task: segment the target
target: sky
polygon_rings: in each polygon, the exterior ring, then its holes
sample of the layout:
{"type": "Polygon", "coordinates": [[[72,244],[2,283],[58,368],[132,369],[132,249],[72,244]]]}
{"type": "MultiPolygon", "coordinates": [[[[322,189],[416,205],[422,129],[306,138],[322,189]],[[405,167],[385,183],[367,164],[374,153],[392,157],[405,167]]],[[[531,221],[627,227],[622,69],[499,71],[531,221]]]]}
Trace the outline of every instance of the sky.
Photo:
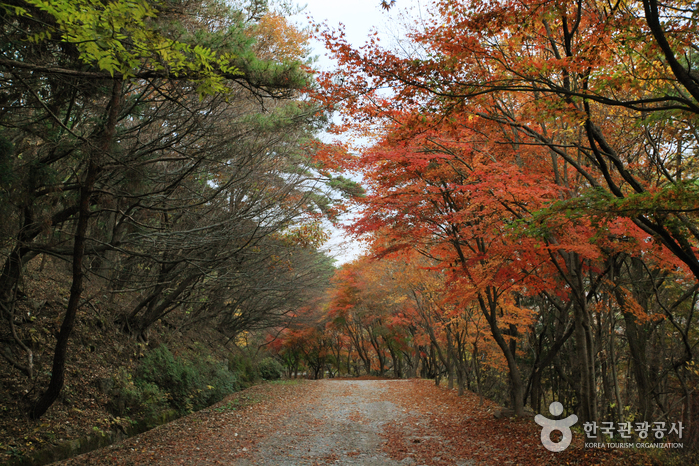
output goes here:
{"type": "MultiPolygon", "coordinates": [[[[415,18],[425,14],[425,5],[429,4],[429,0],[397,0],[396,4],[388,12],[380,7],[381,0],[357,0],[347,1],[309,0],[305,2],[301,0],[298,5],[306,5],[305,11],[291,19],[296,23],[304,26],[308,24],[307,16],[317,23],[326,23],[335,29],[341,22],[345,27],[346,37],[350,44],[358,47],[364,44],[371,30],[377,30],[382,40],[389,40],[397,34],[399,17],[407,12],[410,17],[415,18]]],[[[322,70],[332,69],[333,62],[326,56],[327,52],[319,42],[314,42],[315,54],[319,56],[318,67],[322,70]]]]}
{"type": "MultiPolygon", "coordinates": [[[[347,37],[350,43],[356,46],[362,45],[365,41],[373,27],[381,26],[385,21],[388,15],[380,8],[380,0],[327,1],[319,0],[299,1],[300,6],[306,4],[305,10],[294,18],[298,24],[307,24],[307,16],[311,17],[315,22],[325,22],[335,29],[340,23],[344,24],[347,37]]],[[[321,69],[327,70],[332,68],[332,61],[326,56],[327,52],[319,42],[314,42],[315,54],[320,56],[318,64],[321,69]]]]}
{"type": "MultiPolygon", "coordinates": [[[[315,22],[324,22],[333,28],[337,28],[340,23],[344,24],[347,38],[355,47],[364,44],[372,28],[379,27],[385,23],[387,16],[380,7],[380,0],[355,0],[351,2],[339,1],[308,0],[307,2],[298,2],[302,5],[306,4],[305,10],[291,19],[301,26],[308,25],[309,17],[315,22]]],[[[331,255],[337,259],[337,265],[351,261],[360,255],[364,249],[362,244],[352,239],[341,230],[334,228],[330,228],[332,235],[327,245],[331,255]]],[[[320,42],[314,40],[312,44],[314,49],[313,54],[318,56],[317,68],[321,70],[331,70],[334,66],[334,62],[329,58],[328,53],[320,42]]]]}
{"type": "MultiPolygon", "coordinates": [[[[345,28],[346,37],[350,44],[356,47],[363,45],[372,30],[378,31],[380,37],[384,40],[390,40],[391,31],[395,30],[396,18],[402,9],[413,7],[413,11],[419,8],[419,0],[399,0],[396,7],[387,12],[380,7],[380,0],[357,0],[347,1],[307,0],[306,2],[300,1],[300,5],[306,5],[305,11],[289,19],[301,26],[306,26],[309,22],[309,16],[315,23],[324,23],[333,28],[338,28],[341,22],[345,28]]],[[[326,247],[337,260],[337,265],[348,262],[358,257],[364,251],[364,246],[351,238],[339,229],[331,228],[332,235],[326,247]]],[[[311,45],[314,49],[313,54],[319,56],[315,67],[324,71],[333,69],[335,63],[319,41],[313,41],[311,45]]],[[[351,217],[344,221],[349,222],[351,217]]]]}

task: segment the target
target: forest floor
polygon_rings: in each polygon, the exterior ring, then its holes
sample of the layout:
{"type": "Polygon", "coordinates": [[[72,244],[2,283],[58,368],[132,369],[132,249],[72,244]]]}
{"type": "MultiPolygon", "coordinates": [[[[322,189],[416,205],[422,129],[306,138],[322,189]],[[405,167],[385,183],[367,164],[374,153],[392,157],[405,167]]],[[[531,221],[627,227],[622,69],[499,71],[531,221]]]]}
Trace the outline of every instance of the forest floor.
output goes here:
{"type": "MultiPolygon", "coordinates": [[[[126,294],[113,297],[104,295],[101,284],[89,282],[86,287],[85,295],[69,345],[69,353],[65,374],[65,384],[59,398],[39,420],[31,420],[27,414],[34,401],[48,385],[56,335],[61,324],[68,298],[71,281],[65,264],[48,261],[44,268],[33,262],[28,265],[24,280],[24,288],[32,293],[17,302],[18,331],[32,347],[35,377],[30,379],[9,365],[5,359],[0,356],[0,464],[24,458],[40,451],[102,431],[116,430],[128,424],[129,420],[113,416],[108,407],[114,378],[122,371],[131,373],[148,350],[164,344],[175,354],[182,354],[186,352],[207,354],[221,361],[230,357],[231,352],[224,349],[221,343],[222,335],[200,328],[178,331],[163,327],[164,323],[157,323],[149,334],[149,340],[147,345],[126,334],[113,322],[121,310],[132,308],[134,304],[126,294]]],[[[13,338],[7,325],[0,325],[0,342],[12,342],[13,338]]]]}
{"type": "Polygon", "coordinates": [[[465,466],[502,465],[644,465],[661,464],[646,453],[629,450],[584,449],[582,434],[575,432],[573,444],[563,453],[548,452],[540,443],[540,427],[530,418],[495,419],[492,411],[497,407],[486,400],[481,406],[478,396],[469,392],[459,398],[454,391],[437,387],[429,380],[378,380],[328,379],[319,381],[287,380],[258,385],[230,396],[216,405],[117,444],[58,463],[65,466],[94,465],[323,465],[327,464],[364,465],[455,465],[465,466]]]}

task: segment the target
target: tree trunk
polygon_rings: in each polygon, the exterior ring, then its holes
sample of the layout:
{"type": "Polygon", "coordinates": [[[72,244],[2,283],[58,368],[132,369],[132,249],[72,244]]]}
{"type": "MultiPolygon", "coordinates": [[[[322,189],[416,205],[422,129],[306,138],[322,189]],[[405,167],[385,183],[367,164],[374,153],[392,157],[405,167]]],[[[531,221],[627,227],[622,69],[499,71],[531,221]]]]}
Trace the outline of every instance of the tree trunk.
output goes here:
{"type": "Polygon", "coordinates": [[[597,421],[597,405],[594,348],[594,341],[590,313],[587,303],[587,296],[582,261],[577,253],[561,253],[565,260],[568,271],[566,278],[571,288],[573,295],[573,312],[575,325],[574,332],[576,347],[575,361],[579,378],[579,386],[580,410],[579,417],[581,423],[597,421]]]}
{"type": "Polygon", "coordinates": [[[479,293],[478,299],[481,309],[489,324],[493,338],[500,348],[506,359],[509,371],[510,391],[510,397],[512,401],[514,413],[518,416],[524,416],[524,386],[519,369],[517,365],[515,355],[509,343],[504,339],[503,334],[498,325],[497,318],[497,305],[496,301],[492,295],[495,292],[487,288],[486,293],[487,301],[483,298],[483,294],[479,293]]]}
{"type": "Polygon", "coordinates": [[[580,414],[581,422],[596,422],[597,418],[596,411],[596,393],[594,373],[594,362],[592,354],[589,323],[586,318],[587,309],[579,305],[574,306],[575,322],[575,333],[577,352],[577,364],[580,380],[580,402],[581,410],[580,414]]]}
{"type": "Polygon", "coordinates": [[[51,378],[47,389],[32,408],[30,415],[32,419],[37,419],[43,415],[59,396],[64,384],[65,370],[68,341],[73,330],[81,296],[84,273],[83,264],[86,234],[90,212],[89,207],[91,192],[99,170],[95,163],[90,160],[84,185],[81,190],[80,207],[73,250],[72,281],[69,300],[63,322],[57,338],[53,361],[51,378]]]}
{"type": "Polygon", "coordinates": [[[449,328],[446,329],[447,343],[447,364],[446,364],[448,375],[448,389],[451,390],[454,388],[454,365],[453,348],[452,341],[449,328]]]}
{"type": "Polygon", "coordinates": [[[473,342],[473,357],[474,369],[476,381],[476,386],[479,396],[479,406],[483,406],[484,402],[484,398],[483,391],[481,385],[480,371],[479,364],[479,356],[477,342],[473,342]]]}
{"type": "Polygon", "coordinates": [[[51,378],[48,387],[32,408],[30,413],[31,419],[37,419],[43,415],[59,396],[64,384],[68,342],[74,327],[81,296],[84,274],[83,269],[86,235],[90,213],[90,198],[100,170],[96,158],[107,152],[114,137],[119,108],[119,101],[123,82],[118,78],[113,85],[111,100],[108,109],[108,117],[101,136],[102,141],[100,154],[91,151],[85,178],[80,190],[80,199],[77,224],[73,249],[72,280],[69,300],[64,318],[57,339],[53,361],[51,378]]]}

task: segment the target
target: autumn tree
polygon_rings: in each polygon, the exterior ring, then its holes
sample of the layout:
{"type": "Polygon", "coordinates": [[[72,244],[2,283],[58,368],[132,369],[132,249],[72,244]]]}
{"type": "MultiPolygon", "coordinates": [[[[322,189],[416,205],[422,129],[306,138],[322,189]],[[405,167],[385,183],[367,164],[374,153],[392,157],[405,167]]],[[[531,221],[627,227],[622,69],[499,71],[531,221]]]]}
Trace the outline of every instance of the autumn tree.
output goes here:
{"type": "MultiPolygon", "coordinates": [[[[677,315],[664,314],[668,322],[676,321],[693,292],[683,273],[697,277],[693,160],[696,109],[695,80],[689,77],[694,62],[695,18],[680,6],[649,1],[608,6],[580,1],[573,4],[492,2],[485,5],[435,1],[432,18],[413,29],[407,38],[415,45],[396,52],[382,47],[375,38],[358,51],[347,44],[340,32],[321,32],[341,63],[337,71],[325,75],[321,95],[346,115],[346,127],[378,136],[378,143],[360,158],[344,160],[347,168],[364,170],[371,184],[367,212],[358,233],[388,227],[394,232],[387,251],[413,246],[439,261],[457,283],[464,283],[476,293],[463,301],[475,300],[490,322],[492,332],[508,362],[516,411],[521,412],[525,384],[519,373],[515,339],[525,337],[526,327],[508,328],[507,309],[539,310],[538,323],[551,322],[545,308],[561,319],[555,328],[545,324],[535,338],[549,347],[537,354],[527,387],[537,386],[544,366],[557,363],[561,351],[572,358],[573,378],[561,373],[584,420],[597,420],[599,370],[615,369],[598,363],[599,345],[613,342],[612,335],[599,333],[620,311],[631,334],[654,310],[645,296],[630,291],[613,264],[635,260],[643,263],[649,276],[672,268],[673,278],[686,286],[677,315]],[[598,303],[618,293],[618,299],[603,316],[598,303]],[[573,354],[566,348],[571,340],[578,350],[573,354]]],[[[671,364],[686,375],[690,353],[671,364]]],[[[655,299],[657,305],[669,309],[660,289],[655,299]]],[[[644,352],[644,344],[636,341],[629,350],[644,352]]],[[[648,385],[638,372],[638,387],[648,385]]]]}
{"type": "Polygon", "coordinates": [[[415,30],[409,38],[428,52],[421,56],[400,56],[371,42],[364,53],[351,49],[340,34],[326,33],[327,44],[341,58],[341,68],[326,82],[335,95],[331,96],[353,114],[389,119],[396,108],[414,109],[424,116],[463,111],[507,127],[514,140],[543,146],[548,152],[557,182],[567,186],[573,173],[584,183],[575,189],[585,192],[584,201],[573,200],[565,205],[579,212],[589,205],[588,213],[610,212],[631,218],[637,226],[663,244],[696,274],[699,270],[691,243],[697,239],[694,233],[690,155],[697,144],[691,135],[697,110],[695,77],[691,77],[694,53],[690,51],[696,42],[694,19],[683,6],[646,1],[609,7],[582,1],[571,4],[494,2],[486,6],[454,2],[435,2],[435,18],[422,30],[415,30]],[[387,86],[396,92],[389,112],[375,92],[387,86]],[[332,86],[332,80],[343,83],[342,89],[332,86]],[[638,40],[651,35],[653,41],[638,40]]]}

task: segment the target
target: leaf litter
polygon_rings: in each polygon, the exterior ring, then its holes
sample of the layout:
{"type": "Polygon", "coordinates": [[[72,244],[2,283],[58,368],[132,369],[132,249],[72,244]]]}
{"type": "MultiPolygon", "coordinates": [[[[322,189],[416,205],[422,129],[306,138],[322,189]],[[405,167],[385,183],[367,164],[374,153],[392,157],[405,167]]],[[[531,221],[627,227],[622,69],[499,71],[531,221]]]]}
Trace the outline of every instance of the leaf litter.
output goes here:
{"type": "Polygon", "coordinates": [[[328,464],[369,465],[456,465],[460,466],[503,465],[628,465],[651,464],[644,456],[627,450],[584,450],[582,435],[576,434],[572,446],[563,453],[550,453],[540,444],[540,429],[531,418],[513,418],[495,419],[492,412],[498,407],[487,400],[480,406],[478,396],[470,392],[458,397],[455,391],[437,387],[429,380],[378,380],[328,379],[318,381],[296,380],[258,385],[228,397],[216,405],[112,446],[58,463],[67,466],[96,465],[120,466],[135,465],[324,465],[328,464]]]}

